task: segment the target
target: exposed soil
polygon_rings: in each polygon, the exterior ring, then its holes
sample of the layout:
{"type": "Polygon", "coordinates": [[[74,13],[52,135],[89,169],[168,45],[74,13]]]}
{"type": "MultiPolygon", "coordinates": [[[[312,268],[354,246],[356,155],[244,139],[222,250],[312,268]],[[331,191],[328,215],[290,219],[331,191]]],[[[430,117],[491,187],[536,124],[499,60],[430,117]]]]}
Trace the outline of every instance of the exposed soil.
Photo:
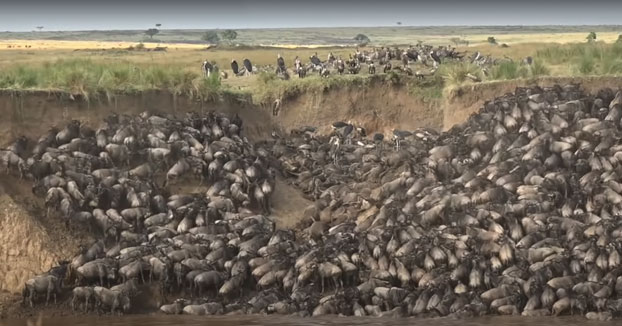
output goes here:
{"type": "Polygon", "coordinates": [[[68,229],[62,221],[56,216],[46,217],[42,200],[32,195],[29,182],[3,174],[0,179],[0,316],[11,315],[10,309],[15,309],[15,303],[20,299],[14,295],[20,292],[25,282],[34,275],[45,272],[56,265],[58,261],[70,259],[77,254],[79,245],[88,242],[89,238],[84,230],[74,229],[68,229]]]}
{"type": "Polygon", "coordinates": [[[408,94],[408,90],[404,86],[385,85],[380,83],[370,87],[358,86],[353,86],[335,91],[330,91],[306,93],[292,99],[283,99],[281,111],[276,118],[277,123],[287,129],[302,126],[312,126],[323,127],[326,131],[332,122],[339,121],[350,121],[356,125],[364,127],[368,133],[379,132],[389,135],[394,128],[403,129],[413,129],[419,127],[441,128],[443,121],[442,110],[436,105],[430,105],[408,94]]]}

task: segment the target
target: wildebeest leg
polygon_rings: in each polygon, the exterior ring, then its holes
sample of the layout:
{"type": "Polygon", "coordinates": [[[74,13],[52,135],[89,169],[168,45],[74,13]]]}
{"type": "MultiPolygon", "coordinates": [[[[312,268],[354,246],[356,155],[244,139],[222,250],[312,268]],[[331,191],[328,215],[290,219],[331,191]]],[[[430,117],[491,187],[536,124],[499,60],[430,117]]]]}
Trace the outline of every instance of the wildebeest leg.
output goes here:
{"type": "Polygon", "coordinates": [[[34,297],[35,293],[34,289],[29,289],[29,301],[31,308],[34,308],[34,297]]]}
{"type": "Polygon", "coordinates": [[[46,301],[45,305],[48,306],[51,293],[52,293],[52,289],[51,285],[48,285],[46,296],[46,301]]]}
{"type": "Polygon", "coordinates": [[[325,278],[323,277],[321,277],[321,293],[324,293],[325,285],[325,278]]]}

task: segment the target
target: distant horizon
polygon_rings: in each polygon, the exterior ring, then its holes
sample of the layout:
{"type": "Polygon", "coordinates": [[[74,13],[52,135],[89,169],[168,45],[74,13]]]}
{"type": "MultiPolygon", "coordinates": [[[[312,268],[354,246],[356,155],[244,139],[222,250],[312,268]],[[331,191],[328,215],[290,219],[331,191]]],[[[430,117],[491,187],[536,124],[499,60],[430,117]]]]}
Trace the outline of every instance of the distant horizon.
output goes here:
{"type": "Polygon", "coordinates": [[[28,33],[32,32],[36,33],[55,32],[86,32],[99,31],[103,32],[110,31],[143,31],[150,28],[157,28],[161,30],[226,30],[230,29],[235,30],[268,30],[291,29],[327,29],[350,28],[420,28],[433,27],[437,28],[448,27],[521,27],[554,27],[558,26],[579,27],[618,27],[622,28],[622,23],[618,24],[526,24],[518,25],[514,24],[502,25],[478,24],[470,25],[458,24],[454,25],[450,24],[440,25],[378,25],[354,26],[297,26],[289,27],[285,26],[281,27],[256,27],[234,28],[227,27],[225,28],[201,28],[197,27],[181,28],[177,28],[155,27],[155,24],[141,28],[122,28],[100,29],[46,29],[45,27],[41,30],[36,30],[36,27],[30,30],[0,30],[3,33],[28,33]]]}
{"type": "Polygon", "coordinates": [[[17,2],[3,3],[0,13],[0,31],[31,32],[40,26],[49,31],[96,31],[119,30],[143,30],[161,23],[163,29],[255,29],[357,27],[384,27],[397,26],[398,21],[405,27],[482,26],[615,26],[621,23],[622,1],[614,2],[610,0],[566,0],[561,4],[546,0],[499,1],[495,0],[446,0],[442,1],[392,0],[263,0],[210,1],[200,0],[110,0],[104,1],[70,0],[43,1],[39,0],[21,0],[17,2]]]}

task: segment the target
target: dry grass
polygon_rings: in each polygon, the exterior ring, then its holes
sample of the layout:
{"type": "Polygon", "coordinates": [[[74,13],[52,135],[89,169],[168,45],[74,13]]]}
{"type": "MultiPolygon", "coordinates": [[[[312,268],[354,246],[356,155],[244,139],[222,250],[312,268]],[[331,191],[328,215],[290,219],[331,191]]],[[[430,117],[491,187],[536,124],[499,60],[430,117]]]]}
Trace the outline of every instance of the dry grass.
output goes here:
{"type": "MultiPolygon", "coordinates": [[[[138,42],[78,40],[98,35],[73,35],[70,41],[40,40],[0,40],[0,67],[2,86],[16,89],[26,87],[62,87],[93,92],[116,90],[137,90],[158,87],[164,87],[180,92],[201,94],[206,86],[212,90],[220,85],[209,84],[205,86],[200,80],[200,63],[205,60],[214,62],[230,74],[230,59],[236,59],[241,65],[243,58],[248,58],[257,66],[275,65],[277,52],[282,54],[290,68],[297,55],[305,62],[316,52],[320,58],[326,58],[330,51],[345,58],[354,51],[354,46],[310,48],[289,46],[285,48],[243,46],[237,47],[207,47],[203,44],[163,43],[144,43],[146,48],[165,47],[167,51],[146,51],[126,50],[132,46],[136,47],[138,42]],[[59,62],[81,62],[79,70],[52,68],[59,62]],[[153,78],[134,75],[129,67],[138,67],[139,71],[149,71],[153,78]],[[65,77],[55,79],[45,74],[62,70],[65,77]],[[113,79],[107,69],[113,71],[113,79]]],[[[536,65],[526,68],[513,63],[492,69],[482,80],[510,79],[543,75],[562,76],[604,74],[617,74],[621,72],[620,51],[608,50],[613,45],[604,43],[618,39],[618,31],[597,31],[599,43],[585,44],[587,30],[562,33],[560,29],[551,28],[543,31],[527,28],[516,30],[473,27],[463,28],[368,28],[360,30],[370,36],[376,44],[413,44],[419,41],[431,44],[450,44],[452,38],[459,37],[470,42],[468,47],[460,45],[459,49],[469,55],[476,51],[498,58],[510,58],[517,61],[529,56],[535,57],[536,65]],[[507,43],[509,47],[487,44],[487,36],[494,36],[499,44],[507,43]]],[[[328,81],[314,77],[306,81],[298,81],[294,75],[291,81],[270,80],[265,83],[257,75],[249,77],[230,77],[222,82],[228,91],[249,92],[262,99],[297,90],[357,81],[359,77],[331,77],[328,81]]],[[[305,41],[325,45],[327,33],[335,33],[334,39],[344,40],[353,30],[347,29],[313,29],[310,34],[298,35],[299,30],[264,30],[240,31],[240,41],[255,37],[257,42],[291,44],[305,41]]],[[[482,73],[473,67],[450,66],[441,68],[444,84],[458,85],[468,81],[463,77],[467,72],[481,77],[482,73]]],[[[434,98],[439,94],[439,82],[434,82],[427,97],[434,98]]],[[[162,39],[171,41],[180,36],[172,31],[163,31],[162,39]]],[[[198,31],[184,31],[183,38],[190,40],[197,35],[198,31]]],[[[116,39],[108,34],[105,39],[116,39]]],[[[361,77],[366,78],[364,68],[361,77]]],[[[62,33],[52,37],[62,37],[62,33]]]]}

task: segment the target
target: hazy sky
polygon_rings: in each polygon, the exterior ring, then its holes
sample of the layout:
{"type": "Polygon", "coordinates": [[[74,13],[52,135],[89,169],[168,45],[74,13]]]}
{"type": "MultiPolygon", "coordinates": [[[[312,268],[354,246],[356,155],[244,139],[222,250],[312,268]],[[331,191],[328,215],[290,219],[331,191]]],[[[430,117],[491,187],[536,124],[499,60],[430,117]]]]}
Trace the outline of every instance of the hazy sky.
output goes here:
{"type": "Polygon", "coordinates": [[[40,24],[47,30],[142,29],[151,27],[156,23],[161,23],[163,28],[248,28],[354,26],[391,26],[400,21],[405,25],[421,26],[432,25],[582,25],[622,24],[622,1],[584,0],[580,1],[486,0],[471,1],[443,0],[412,1],[398,0],[349,0],[345,1],[331,0],[284,1],[280,0],[240,0],[222,1],[172,0],[132,1],[106,0],[92,1],[46,0],[32,1],[26,0],[9,2],[2,0],[0,4],[0,31],[30,31],[40,24]]]}

